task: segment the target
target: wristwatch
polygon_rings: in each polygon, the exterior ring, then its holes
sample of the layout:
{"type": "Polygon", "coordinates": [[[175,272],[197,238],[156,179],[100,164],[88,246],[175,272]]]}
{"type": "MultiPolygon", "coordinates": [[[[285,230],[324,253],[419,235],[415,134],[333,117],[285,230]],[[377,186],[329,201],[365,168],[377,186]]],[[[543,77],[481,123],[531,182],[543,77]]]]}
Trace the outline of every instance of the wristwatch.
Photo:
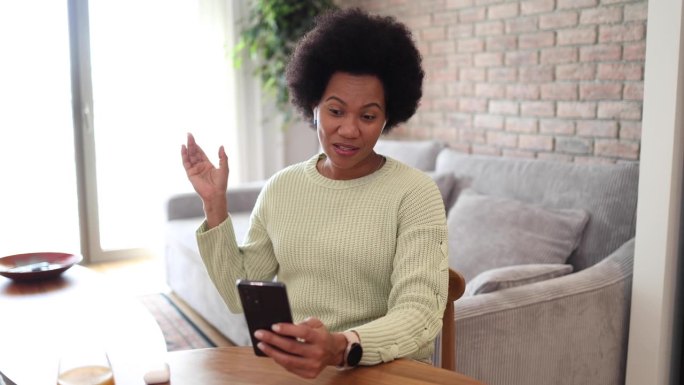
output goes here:
{"type": "Polygon", "coordinates": [[[342,333],[347,341],[347,346],[345,350],[344,357],[344,365],[337,368],[342,369],[349,369],[357,366],[360,362],[363,355],[363,350],[361,345],[360,340],[356,332],[350,331],[342,333]]]}

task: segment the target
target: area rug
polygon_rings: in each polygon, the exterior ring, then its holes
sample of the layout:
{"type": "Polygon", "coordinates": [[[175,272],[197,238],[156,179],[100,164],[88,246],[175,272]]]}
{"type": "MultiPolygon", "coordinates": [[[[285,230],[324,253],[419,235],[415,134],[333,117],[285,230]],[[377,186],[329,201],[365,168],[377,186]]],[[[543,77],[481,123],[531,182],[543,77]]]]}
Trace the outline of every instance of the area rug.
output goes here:
{"type": "Polygon", "coordinates": [[[212,340],[181,310],[167,294],[160,293],[158,294],[152,294],[139,297],[140,301],[150,312],[154,317],[159,325],[165,338],[167,346],[167,352],[194,349],[216,347],[212,340]]]}

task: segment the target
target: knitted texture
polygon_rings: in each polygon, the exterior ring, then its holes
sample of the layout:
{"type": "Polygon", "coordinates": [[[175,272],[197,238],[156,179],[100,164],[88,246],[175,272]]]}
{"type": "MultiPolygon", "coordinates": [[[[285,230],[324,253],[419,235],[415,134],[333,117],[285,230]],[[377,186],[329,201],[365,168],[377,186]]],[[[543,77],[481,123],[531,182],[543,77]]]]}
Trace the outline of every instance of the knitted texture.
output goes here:
{"type": "Polygon", "coordinates": [[[381,169],[369,175],[353,180],[330,180],[317,173],[316,163],[325,154],[320,154],[302,163],[288,167],[272,177],[261,192],[251,217],[250,229],[241,245],[236,240],[230,219],[210,230],[203,224],[197,231],[199,249],[209,275],[232,312],[242,312],[235,284],[237,279],[270,280],[276,277],[287,285],[294,321],[298,322],[310,316],[320,318],[330,331],[355,330],[360,336],[364,351],[361,364],[370,365],[402,357],[429,360],[433,350],[433,342],[441,327],[448,286],[447,230],[443,201],[436,185],[428,175],[389,158],[381,169]]]}

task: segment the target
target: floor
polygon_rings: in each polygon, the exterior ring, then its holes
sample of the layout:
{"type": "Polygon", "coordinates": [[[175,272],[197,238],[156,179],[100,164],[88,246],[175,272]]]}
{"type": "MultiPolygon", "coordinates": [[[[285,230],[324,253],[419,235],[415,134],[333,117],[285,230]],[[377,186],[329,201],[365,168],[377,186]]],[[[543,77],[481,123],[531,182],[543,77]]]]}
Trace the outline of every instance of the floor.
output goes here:
{"type": "Polygon", "coordinates": [[[134,295],[141,295],[157,293],[168,293],[170,290],[165,281],[165,266],[162,257],[144,257],[108,262],[101,262],[88,265],[87,267],[102,273],[111,280],[113,284],[123,290],[127,290],[134,295]]]}
{"type": "Polygon", "coordinates": [[[191,321],[198,327],[218,346],[233,346],[232,342],[227,339],[219,332],[210,325],[181,299],[172,292],[165,281],[165,266],[162,257],[146,257],[144,258],[133,258],[125,260],[109,262],[102,262],[88,265],[87,267],[100,272],[110,280],[112,284],[122,290],[127,291],[134,296],[139,296],[158,293],[166,293],[191,321]]]}

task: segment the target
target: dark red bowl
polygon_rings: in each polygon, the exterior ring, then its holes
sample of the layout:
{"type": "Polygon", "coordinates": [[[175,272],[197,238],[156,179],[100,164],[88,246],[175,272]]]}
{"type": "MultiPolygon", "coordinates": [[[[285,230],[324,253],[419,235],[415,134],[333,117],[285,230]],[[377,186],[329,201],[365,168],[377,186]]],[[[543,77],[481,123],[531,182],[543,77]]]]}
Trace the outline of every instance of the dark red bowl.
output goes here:
{"type": "Polygon", "coordinates": [[[7,277],[16,281],[26,281],[44,279],[57,277],[72,266],[82,261],[82,255],[56,252],[36,252],[34,253],[29,253],[12,255],[0,258],[0,275],[7,277]]]}

